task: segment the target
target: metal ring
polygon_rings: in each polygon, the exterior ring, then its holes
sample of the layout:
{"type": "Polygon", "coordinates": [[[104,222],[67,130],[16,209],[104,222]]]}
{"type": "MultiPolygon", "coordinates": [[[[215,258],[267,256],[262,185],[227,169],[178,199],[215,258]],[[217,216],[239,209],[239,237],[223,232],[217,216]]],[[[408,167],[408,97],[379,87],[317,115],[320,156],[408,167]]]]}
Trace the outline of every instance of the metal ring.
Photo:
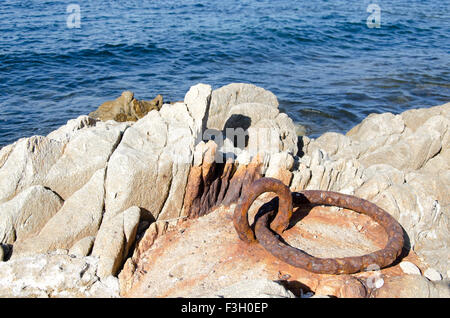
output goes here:
{"type": "MultiPolygon", "coordinates": [[[[404,243],[402,227],[394,218],[385,211],[369,201],[352,196],[329,191],[303,191],[299,193],[292,193],[292,199],[296,205],[304,203],[332,205],[352,210],[367,215],[382,226],[388,234],[388,241],[385,248],[372,253],[356,257],[332,258],[319,258],[311,256],[303,251],[290,246],[280,241],[278,237],[268,228],[268,222],[275,212],[274,210],[268,212],[257,219],[255,227],[256,238],[263,247],[272,254],[283,261],[295,267],[302,268],[314,273],[327,274],[349,274],[361,271],[375,264],[382,268],[392,264],[401,253],[404,243]]],[[[278,221],[285,224],[287,215],[282,214],[278,221]]],[[[280,196],[280,204],[283,202],[280,196]]]]}
{"type": "Polygon", "coordinates": [[[291,218],[293,209],[291,192],[288,187],[278,180],[273,178],[260,178],[251,185],[250,190],[242,194],[235,209],[233,218],[234,226],[241,240],[248,242],[254,242],[256,241],[254,233],[250,227],[248,220],[248,211],[251,205],[257,197],[266,192],[273,192],[280,196],[284,200],[280,200],[279,209],[279,213],[272,223],[271,228],[276,232],[280,234],[288,227],[290,219],[291,218]]]}

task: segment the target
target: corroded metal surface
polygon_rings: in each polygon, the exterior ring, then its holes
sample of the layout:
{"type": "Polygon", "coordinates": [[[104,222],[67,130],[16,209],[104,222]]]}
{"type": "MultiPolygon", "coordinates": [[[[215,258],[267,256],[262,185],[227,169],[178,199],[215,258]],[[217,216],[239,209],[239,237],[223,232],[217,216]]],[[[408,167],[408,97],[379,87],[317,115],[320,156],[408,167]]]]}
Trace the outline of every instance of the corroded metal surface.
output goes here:
{"type": "Polygon", "coordinates": [[[252,203],[262,194],[266,192],[274,192],[281,198],[279,206],[279,213],[272,223],[271,228],[276,232],[280,234],[286,229],[289,224],[293,209],[291,193],[288,187],[287,187],[279,180],[271,178],[260,178],[252,183],[250,187],[242,193],[234,213],[233,219],[235,228],[241,240],[248,242],[254,242],[256,241],[254,233],[250,227],[248,220],[248,211],[252,203]]]}
{"type": "Polygon", "coordinates": [[[255,228],[256,239],[265,249],[278,258],[289,264],[315,273],[328,274],[348,274],[355,273],[376,265],[382,268],[388,266],[400,255],[404,243],[402,227],[391,215],[371,202],[349,195],[328,191],[318,191],[314,190],[290,193],[289,188],[277,180],[268,178],[263,178],[256,181],[252,186],[251,191],[243,194],[235,211],[234,218],[234,224],[240,238],[245,241],[255,241],[255,235],[248,224],[247,211],[255,199],[264,192],[275,192],[279,197],[279,213],[275,214],[275,208],[259,217],[256,221],[255,228]],[[279,237],[269,229],[269,222],[275,217],[271,225],[272,229],[279,234],[288,226],[292,213],[292,202],[297,206],[303,204],[316,204],[337,206],[367,215],[383,227],[388,235],[388,242],[383,249],[362,256],[337,258],[319,258],[312,256],[301,250],[292,247],[281,241],[279,237]]]}

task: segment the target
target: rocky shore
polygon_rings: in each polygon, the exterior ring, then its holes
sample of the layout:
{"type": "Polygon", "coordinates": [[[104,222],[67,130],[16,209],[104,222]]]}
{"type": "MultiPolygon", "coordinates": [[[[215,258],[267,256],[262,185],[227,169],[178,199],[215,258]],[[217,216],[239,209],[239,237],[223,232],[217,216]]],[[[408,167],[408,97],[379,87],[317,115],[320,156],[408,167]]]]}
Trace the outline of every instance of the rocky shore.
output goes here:
{"type": "MultiPolygon", "coordinates": [[[[131,92],[124,92],[117,100],[105,103],[89,116],[81,116],[47,135],[24,138],[0,150],[0,297],[265,297],[450,297],[449,281],[450,229],[450,103],[435,107],[410,110],[400,114],[372,114],[346,134],[326,133],[315,140],[296,134],[300,130],[289,117],[278,110],[278,100],[273,93],[250,84],[233,83],[214,90],[209,85],[199,84],[190,88],[183,101],[164,105],[161,95],[150,101],[137,101],[131,92]],[[241,242],[234,230],[231,217],[241,192],[247,191],[252,181],[263,176],[277,178],[296,191],[307,189],[327,190],[350,194],[369,200],[387,211],[402,225],[406,244],[402,256],[391,266],[384,269],[348,275],[328,275],[314,274],[283,263],[258,246],[241,242]]],[[[360,255],[382,248],[387,239],[383,229],[368,217],[344,209],[318,206],[309,209],[300,208],[295,213],[297,221],[282,237],[291,245],[319,257],[334,257],[360,255]]],[[[251,207],[252,216],[273,196],[265,193],[251,207]]]]}

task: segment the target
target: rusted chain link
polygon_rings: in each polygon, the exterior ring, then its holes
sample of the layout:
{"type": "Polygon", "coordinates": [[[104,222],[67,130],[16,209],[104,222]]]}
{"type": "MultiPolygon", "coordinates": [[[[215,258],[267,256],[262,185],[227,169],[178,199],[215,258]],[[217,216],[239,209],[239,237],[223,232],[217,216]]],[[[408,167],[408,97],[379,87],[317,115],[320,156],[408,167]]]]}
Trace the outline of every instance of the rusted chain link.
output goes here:
{"type": "Polygon", "coordinates": [[[349,274],[359,272],[375,264],[382,268],[391,264],[400,254],[404,244],[402,227],[394,218],[385,211],[369,201],[352,196],[329,191],[306,190],[301,192],[291,193],[288,187],[278,180],[271,178],[261,178],[253,183],[249,192],[242,195],[236,208],[233,219],[235,228],[241,240],[248,242],[258,241],[265,249],[278,258],[289,264],[315,273],[328,274],[349,274]],[[271,229],[280,235],[288,227],[293,209],[293,203],[297,206],[305,203],[336,206],[352,210],[369,216],[384,228],[388,236],[388,241],[384,249],[358,257],[329,258],[318,258],[310,255],[301,250],[292,247],[282,242],[271,229]],[[264,214],[256,220],[254,233],[250,227],[248,220],[248,211],[251,205],[258,196],[266,192],[273,192],[279,196],[279,207],[277,215],[273,209],[264,214]],[[269,221],[274,218],[273,222],[269,226],[269,221]]]}

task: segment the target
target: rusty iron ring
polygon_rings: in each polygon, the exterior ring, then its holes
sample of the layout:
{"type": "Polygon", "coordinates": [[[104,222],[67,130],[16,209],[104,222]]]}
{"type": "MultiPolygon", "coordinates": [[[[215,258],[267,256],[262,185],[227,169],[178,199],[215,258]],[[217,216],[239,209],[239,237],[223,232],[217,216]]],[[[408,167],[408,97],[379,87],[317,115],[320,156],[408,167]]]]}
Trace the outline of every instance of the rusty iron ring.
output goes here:
{"type": "Polygon", "coordinates": [[[256,220],[255,229],[256,238],[265,249],[278,258],[293,266],[305,269],[311,272],[325,274],[349,274],[359,272],[375,264],[382,268],[391,264],[400,255],[404,243],[402,227],[391,215],[371,202],[349,195],[328,191],[309,190],[290,194],[289,188],[276,179],[264,178],[259,179],[257,190],[248,195],[244,195],[242,199],[253,199],[249,201],[240,201],[234,220],[236,229],[241,239],[248,241],[250,227],[243,226],[244,221],[243,216],[247,216],[247,210],[264,188],[279,195],[279,212],[271,225],[275,224],[280,226],[276,229],[286,229],[293,214],[286,202],[297,205],[308,203],[312,204],[331,205],[349,209],[369,216],[384,228],[388,236],[388,241],[385,248],[372,253],[356,257],[332,258],[320,258],[314,257],[300,250],[283,243],[268,227],[269,220],[275,215],[275,209],[269,211],[256,220]],[[239,233],[244,228],[247,232],[239,233]],[[237,224],[238,220],[242,223],[237,224]]]}
{"type": "Polygon", "coordinates": [[[292,215],[293,207],[291,193],[288,187],[287,187],[279,180],[272,178],[260,178],[253,182],[249,191],[242,193],[234,212],[233,218],[234,226],[238,234],[240,239],[249,243],[256,242],[256,239],[253,231],[250,227],[248,220],[248,211],[252,203],[262,194],[268,192],[275,192],[281,199],[279,205],[279,211],[280,211],[271,224],[271,228],[276,232],[280,234],[288,227],[290,219],[292,215]]]}

